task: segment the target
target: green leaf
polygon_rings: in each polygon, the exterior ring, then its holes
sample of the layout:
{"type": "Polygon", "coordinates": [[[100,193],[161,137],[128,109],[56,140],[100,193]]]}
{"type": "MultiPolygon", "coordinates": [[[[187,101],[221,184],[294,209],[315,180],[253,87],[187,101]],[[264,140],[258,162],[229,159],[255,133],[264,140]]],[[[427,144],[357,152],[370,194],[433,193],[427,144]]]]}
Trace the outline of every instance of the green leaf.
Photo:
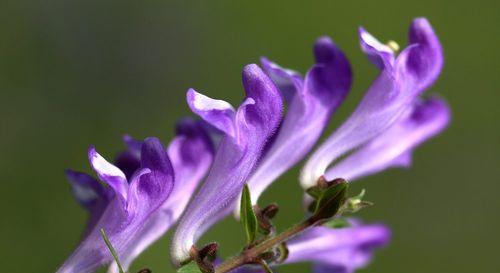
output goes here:
{"type": "Polygon", "coordinates": [[[324,224],[323,225],[323,226],[335,229],[339,228],[343,228],[351,226],[349,222],[345,219],[341,218],[336,218],[329,221],[324,224]]]}
{"type": "Polygon", "coordinates": [[[317,199],[321,194],[321,188],[318,186],[314,186],[309,188],[306,190],[307,195],[308,194],[315,199],[317,199]]]}
{"type": "Polygon", "coordinates": [[[250,244],[254,242],[258,228],[257,218],[253,210],[250,193],[249,189],[247,184],[245,184],[242,192],[240,206],[240,215],[243,226],[244,226],[247,237],[247,243],[250,244]]]}
{"type": "Polygon", "coordinates": [[[323,190],[315,203],[314,215],[318,219],[327,219],[335,216],[338,211],[345,201],[348,187],[348,183],[344,180],[332,185],[329,185],[328,188],[323,190]]]}
{"type": "Polygon", "coordinates": [[[177,273],[202,273],[198,266],[196,262],[191,262],[181,267],[177,270],[177,273]]]}
{"type": "Polygon", "coordinates": [[[124,273],[121,263],[115,250],[108,238],[103,228],[100,229],[101,235],[113,257],[115,261],[116,262],[120,273],[124,273]]]}

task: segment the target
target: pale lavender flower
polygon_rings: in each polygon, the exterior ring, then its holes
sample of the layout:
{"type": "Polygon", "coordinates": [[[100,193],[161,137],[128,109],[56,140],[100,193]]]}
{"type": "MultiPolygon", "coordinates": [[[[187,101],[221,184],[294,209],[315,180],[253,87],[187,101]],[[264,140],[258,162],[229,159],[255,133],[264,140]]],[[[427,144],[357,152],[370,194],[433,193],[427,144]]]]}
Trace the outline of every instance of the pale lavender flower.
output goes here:
{"type": "MultiPolygon", "coordinates": [[[[425,18],[417,18],[412,22],[409,32],[409,46],[396,57],[393,51],[387,46],[380,43],[364,29],[360,29],[361,46],[370,59],[381,69],[381,73],[369,89],[354,112],[311,156],[303,167],[300,180],[303,187],[308,188],[315,185],[319,177],[323,176],[330,164],[346,153],[366,143],[386,131],[392,126],[413,107],[418,99],[419,95],[435,81],[439,74],[443,63],[443,59],[441,46],[432,28],[425,18]]],[[[415,145],[407,145],[406,149],[412,149],[415,145]]]]}
{"type": "Polygon", "coordinates": [[[320,37],[314,45],[314,53],[317,63],[311,67],[304,79],[297,73],[281,67],[265,58],[261,59],[264,70],[276,84],[286,101],[287,105],[287,110],[279,129],[272,142],[268,145],[264,156],[248,181],[251,191],[252,201],[256,204],[261,193],[281,175],[297,163],[306,155],[317,141],[335,111],[345,98],[350,88],[352,77],[349,62],[339,48],[327,37],[320,37]]]}
{"type": "Polygon", "coordinates": [[[203,185],[188,207],[177,228],[172,243],[172,256],[174,263],[178,264],[189,259],[189,251],[203,233],[212,225],[230,212],[235,201],[249,175],[255,167],[260,157],[266,143],[276,129],[281,119],[282,101],[279,92],[273,83],[257,65],[248,65],[243,70],[242,77],[246,98],[236,111],[226,101],[211,99],[191,89],[187,94],[187,101],[192,111],[225,134],[221,140],[210,171],[203,185]]]}
{"type": "Polygon", "coordinates": [[[391,167],[409,167],[411,163],[413,149],[423,142],[441,132],[448,123],[450,116],[449,108],[441,99],[435,97],[425,100],[418,100],[413,107],[392,125],[387,131],[376,137],[343,160],[328,169],[325,175],[327,180],[332,180],[339,177],[349,180],[354,180],[364,176],[378,172],[391,167]]]}
{"type": "Polygon", "coordinates": [[[390,239],[390,231],[385,225],[377,224],[363,225],[356,221],[352,221],[352,226],[344,228],[315,227],[294,238],[287,243],[289,254],[284,264],[300,262],[312,262],[327,268],[334,272],[350,273],[367,265],[370,261],[375,250],[387,245],[390,239]]]}
{"type": "Polygon", "coordinates": [[[71,181],[75,185],[74,190],[76,197],[94,213],[99,216],[97,220],[91,219],[87,228],[86,234],[78,247],[59,269],[58,272],[93,272],[103,265],[110,262],[113,258],[101,237],[100,228],[104,229],[118,253],[125,253],[132,245],[140,235],[144,225],[169,196],[173,188],[174,178],[172,166],[165,150],[159,140],[155,138],[147,138],[142,145],[141,152],[141,161],[140,168],[128,179],[121,170],[107,161],[91,147],[88,154],[90,163],[103,183],[107,184],[107,188],[98,188],[95,180],[87,176],[72,172],[68,172],[71,181]],[[100,197],[105,204],[105,209],[97,205],[100,197]]]}

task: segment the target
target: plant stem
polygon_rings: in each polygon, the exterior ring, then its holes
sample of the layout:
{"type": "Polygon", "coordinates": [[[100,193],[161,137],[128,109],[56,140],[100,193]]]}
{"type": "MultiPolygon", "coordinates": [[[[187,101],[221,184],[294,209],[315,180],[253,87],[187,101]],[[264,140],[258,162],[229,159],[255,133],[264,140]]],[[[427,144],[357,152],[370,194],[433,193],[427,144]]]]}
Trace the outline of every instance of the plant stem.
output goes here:
{"type": "Polygon", "coordinates": [[[314,226],[317,221],[313,216],[298,224],[293,226],[279,234],[273,237],[269,238],[254,246],[241,252],[240,255],[234,257],[229,259],[221,264],[215,268],[215,273],[225,273],[230,271],[236,268],[249,263],[254,263],[258,261],[261,254],[267,251],[273,247],[278,245],[288,240],[301,233],[310,227],[314,226]]]}

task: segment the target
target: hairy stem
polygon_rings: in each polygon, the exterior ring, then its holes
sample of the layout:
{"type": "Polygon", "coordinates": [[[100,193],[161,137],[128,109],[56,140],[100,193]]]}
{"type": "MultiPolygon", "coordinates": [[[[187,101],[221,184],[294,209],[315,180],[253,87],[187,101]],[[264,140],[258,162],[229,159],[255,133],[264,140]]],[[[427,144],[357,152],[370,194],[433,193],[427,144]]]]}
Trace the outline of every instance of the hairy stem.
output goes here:
{"type": "Polygon", "coordinates": [[[234,257],[227,260],[215,268],[215,273],[225,273],[246,264],[255,263],[259,261],[259,256],[270,249],[288,240],[301,233],[310,227],[314,226],[317,222],[314,216],[313,216],[298,224],[293,226],[279,234],[267,239],[252,247],[241,252],[240,255],[234,257]]]}

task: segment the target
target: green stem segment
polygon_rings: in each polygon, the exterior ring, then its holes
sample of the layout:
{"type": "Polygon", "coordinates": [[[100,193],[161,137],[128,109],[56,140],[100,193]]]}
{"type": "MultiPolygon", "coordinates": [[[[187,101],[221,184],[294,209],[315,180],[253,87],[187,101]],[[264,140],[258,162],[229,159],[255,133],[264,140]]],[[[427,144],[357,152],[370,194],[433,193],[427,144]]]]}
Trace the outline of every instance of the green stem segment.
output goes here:
{"type": "Polygon", "coordinates": [[[114,259],[117,264],[119,272],[120,273],[125,273],[122,267],[121,263],[115,250],[108,238],[103,228],[101,228],[100,231],[103,239],[114,259]]]}
{"type": "Polygon", "coordinates": [[[301,233],[308,228],[313,226],[319,221],[313,216],[298,224],[273,237],[269,238],[254,246],[241,252],[241,254],[227,260],[215,268],[215,273],[225,273],[230,271],[243,265],[251,263],[255,263],[259,261],[259,256],[263,253],[276,246],[288,240],[301,233]]]}

